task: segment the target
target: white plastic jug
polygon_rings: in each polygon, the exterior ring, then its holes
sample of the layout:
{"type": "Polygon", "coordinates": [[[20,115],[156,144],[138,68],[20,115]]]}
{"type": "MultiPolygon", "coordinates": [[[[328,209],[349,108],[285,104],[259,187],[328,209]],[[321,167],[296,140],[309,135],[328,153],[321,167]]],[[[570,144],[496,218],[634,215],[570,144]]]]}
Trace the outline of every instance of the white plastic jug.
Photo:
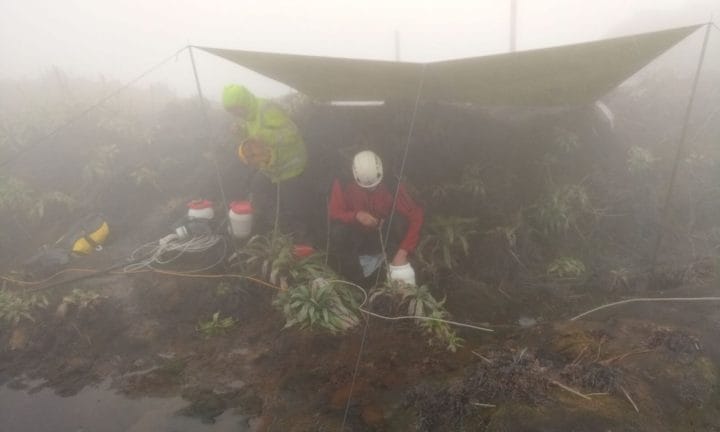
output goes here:
{"type": "Polygon", "coordinates": [[[188,210],[187,216],[191,219],[205,219],[209,220],[214,218],[214,214],[213,203],[207,200],[193,200],[187,204],[188,210]]]}
{"type": "Polygon", "coordinates": [[[415,285],[416,283],[414,270],[409,262],[404,265],[400,266],[395,266],[389,263],[389,274],[391,280],[400,281],[411,285],[415,285]]]}
{"type": "Polygon", "coordinates": [[[253,217],[253,209],[251,203],[248,201],[235,201],[230,204],[229,217],[231,234],[237,239],[244,239],[250,236],[252,231],[253,217]]]}

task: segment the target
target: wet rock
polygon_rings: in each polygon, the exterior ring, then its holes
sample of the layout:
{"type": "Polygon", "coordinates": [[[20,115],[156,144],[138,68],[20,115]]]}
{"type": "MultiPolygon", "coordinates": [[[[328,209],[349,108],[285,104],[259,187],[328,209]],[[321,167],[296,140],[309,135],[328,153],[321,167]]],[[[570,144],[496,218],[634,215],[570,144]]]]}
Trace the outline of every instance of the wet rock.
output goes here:
{"type": "Polygon", "coordinates": [[[537,320],[533,318],[523,316],[518,319],[518,323],[521,327],[526,328],[532,327],[536,325],[537,324],[537,320]]]}
{"type": "Polygon", "coordinates": [[[183,391],[182,396],[186,400],[190,401],[190,405],[180,410],[180,414],[201,419],[205,423],[214,423],[216,417],[220,415],[228,409],[235,408],[237,412],[247,416],[257,416],[262,412],[263,402],[256,393],[249,388],[245,387],[244,389],[230,392],[219,393],[212,389],[204,388],[188,388],[183,391]]]}
{"type": "Polygon", "coordinates": [[[12,332],[8,342],[8,347],[10,351],[20,350],[24,349],[28,343],[28,330],[25,328],[15,328],[12,332]]]}
{"type": "Polygon", "coordinates": [[[227,402],[220,396],[216,394],[211,390],[207,389],[202,390],[194,389],[184,393],[182,397],[191,401],[190,405],[180,410],[179,413],[186,416],[199,418],[204,423],[210,424],[215,422],[215,418],[222,414],[228,407],[227,402]]]}
{"type": "Polygon", "coordinates": [[[57,308],[54,315],[56,319],[62,320],[66,318],[68,311],[68,305],[66,302],[62,302],[57,308]]]}
{"type": "Polygon", "coordinates": [[[262,416],[258,417],[255,417],[248,420],[249,432],[268,432],[272,423],[272,418],[268,416],[262,416]]]}

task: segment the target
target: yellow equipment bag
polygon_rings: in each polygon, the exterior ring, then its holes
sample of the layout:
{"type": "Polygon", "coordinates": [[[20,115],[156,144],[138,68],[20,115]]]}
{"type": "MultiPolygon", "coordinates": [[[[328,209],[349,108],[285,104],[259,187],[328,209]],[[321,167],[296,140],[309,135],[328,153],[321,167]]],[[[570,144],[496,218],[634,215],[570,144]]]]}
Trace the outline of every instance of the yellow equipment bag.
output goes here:
{"type": "Polygon", "coordinates": [[[106,221],[99,215],[92,215],[88,217],[71,233],[69,238],[72,242],[71,252],[79,254],[87,255],[97,248],[105,243],[109,234],[109,227],[106,221]]]}

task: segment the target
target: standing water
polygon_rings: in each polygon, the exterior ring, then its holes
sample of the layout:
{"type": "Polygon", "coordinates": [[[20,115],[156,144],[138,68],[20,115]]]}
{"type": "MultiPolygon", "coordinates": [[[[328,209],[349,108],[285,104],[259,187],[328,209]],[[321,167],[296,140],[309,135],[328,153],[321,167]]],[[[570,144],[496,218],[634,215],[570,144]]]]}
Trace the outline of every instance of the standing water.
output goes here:
{"type": "Polygon", "coordinates": [[[0,387],[0,423],[3,432],[57,432],[61,431],[78,432],[113,432],[117,431],[138,432],[150,431],[159,432],[188,432],[192,431],[225,432],[249,431],[246,418],[227,411],[215,419],[214,424],[203,423],[198,419],[181,415],[177,412],[187,406],[188,402],[179,397],[167,398],[145,397],[130,399],[114,392],[106,382],[96,387],[90,386],[73,396],[67,397],[58,396],[50,388],[44,388],[39,391],[16,390],[6,386],[0,387]]]}

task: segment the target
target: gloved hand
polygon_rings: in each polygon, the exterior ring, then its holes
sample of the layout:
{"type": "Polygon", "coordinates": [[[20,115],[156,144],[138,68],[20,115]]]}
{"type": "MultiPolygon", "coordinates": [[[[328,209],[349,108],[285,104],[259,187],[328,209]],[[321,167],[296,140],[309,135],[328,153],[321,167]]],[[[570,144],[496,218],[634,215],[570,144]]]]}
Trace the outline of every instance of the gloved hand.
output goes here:
{"type": "Polygon", "coordinates": [[[409,262],[401,266],[396,266],[390,263],[389,270],[389,276],[391,280],[400,282],[411,285],[415,285],[416,283],[414,270],[409,262]]]}
{"type": "Polygon", "coordinates": [[[376,228],[380,221],[369,213],[364,211],[358,211],[355,216],[356,220],[362,225],[369,228],[376,228]]]}

